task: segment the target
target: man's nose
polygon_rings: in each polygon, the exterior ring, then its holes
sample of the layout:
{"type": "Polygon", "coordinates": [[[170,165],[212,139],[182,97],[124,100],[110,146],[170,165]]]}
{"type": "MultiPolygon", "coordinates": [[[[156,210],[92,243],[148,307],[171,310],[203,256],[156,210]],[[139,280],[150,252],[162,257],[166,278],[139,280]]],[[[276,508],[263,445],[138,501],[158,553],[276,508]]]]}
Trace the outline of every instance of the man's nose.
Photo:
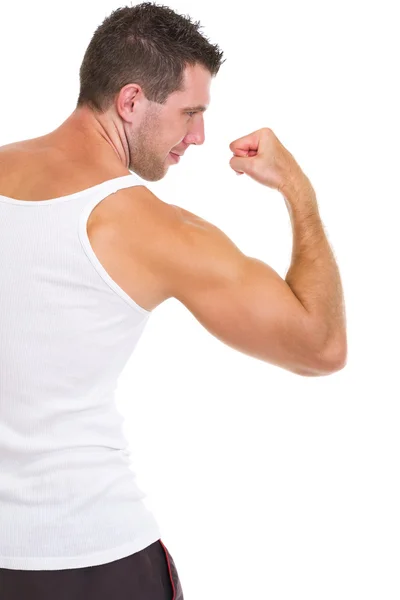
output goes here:
{"type": "Polygon", "coordinates": [[[187,142],[188,143],[196,145],[201,145],[204,143],[205,139],[205,133],[204,122],[203,122],[191,131],[186,138],[187,142]]]}

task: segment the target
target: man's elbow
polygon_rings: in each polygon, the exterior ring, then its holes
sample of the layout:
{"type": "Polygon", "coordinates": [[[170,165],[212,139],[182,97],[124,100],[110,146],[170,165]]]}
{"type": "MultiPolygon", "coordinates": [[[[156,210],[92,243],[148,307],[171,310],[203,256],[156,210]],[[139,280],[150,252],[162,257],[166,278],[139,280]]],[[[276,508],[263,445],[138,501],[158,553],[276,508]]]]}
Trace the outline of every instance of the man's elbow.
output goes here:
{"type": "Polygon", "coordinates": [[[324,348],[324,350],[316,353],[313,360],[308,362],[307,366],[303,366],[291,369],[293,373],[306,377],[320,377],[330,375],[343,369],[347,363],[347,343],[346,340],[337,344],[324,348]]]}
{"type": "Polygon", "coordinates": [[[334,344],[329,345],[319,354],[316,367],[321,370],[321,375],[329,375],[344,369],[347,363],[347,341],[345,338],[334,344]]]}

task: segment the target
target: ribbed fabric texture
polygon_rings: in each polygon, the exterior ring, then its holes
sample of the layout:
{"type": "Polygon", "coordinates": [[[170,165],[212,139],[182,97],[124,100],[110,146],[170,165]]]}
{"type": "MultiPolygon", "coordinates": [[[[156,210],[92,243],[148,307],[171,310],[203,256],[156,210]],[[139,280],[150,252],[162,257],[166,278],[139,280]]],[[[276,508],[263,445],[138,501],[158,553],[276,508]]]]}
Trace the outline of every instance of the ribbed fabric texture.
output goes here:
{"type": "Polygon", "coordinates": [[[86,229],[89,214],[100,201],[120,189],[144,184],[140,177],[132,174],[113,179],[72,195],[41,201],[26,201],[0,196],[0,562],[2,568],[30,570],[50,570],[86,567],[107,563],[139,551],[162,537],[157,522],[145,503],[146,495],[138,486],[123,428],[123,417],[114,403],[118,378],[138,342],[151,313],[138,305],[113,281],[96,257],[90,245],[86,229]]]}

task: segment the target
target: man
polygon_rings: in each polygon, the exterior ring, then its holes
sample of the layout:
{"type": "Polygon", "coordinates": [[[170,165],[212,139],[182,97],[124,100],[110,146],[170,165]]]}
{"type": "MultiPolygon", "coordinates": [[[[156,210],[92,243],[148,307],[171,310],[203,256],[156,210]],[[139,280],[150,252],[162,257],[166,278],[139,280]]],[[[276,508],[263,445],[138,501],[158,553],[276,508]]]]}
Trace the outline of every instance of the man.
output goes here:
{"type": "Polygon", "coordinates": [[[81,90],[76,109],[54,132],[0,148],[0,220],[4,237],[1,268],[4,289],[0,307],[7,319],[0,357],[3,376],[1,387],[3,433],[0,450],[4,466],[0,480],[0,580],[10,591],[9,600],[14,600],[29,588],[31,598],[49,599],[46,590],[57,588],[57,598],[99,598],[107,580],[110,598],[121,600],[133,597],[159,599],[184,598],[173,559],[161,541],[158,527],[141,502],[144,495],[127,475],[126,450],[115,415],[112,392],[118,376],[153,310],[171,296],[181,301],[210,333],[239,351],[303,376],[324,376],[342,369],[346,360],[346,327],[340,275],[321,223],[315,193],[307,176],[271,130],[265,127],[232,142],[230,168],[282,193],[290,215],[294,234],[292,262],[285,281],[264,262],[244,255],[221,230],[190,212],[160,200],[141,181],[159,181],[191,146],[204,143],[203,113],[210,103],[210,85],[221,64],[222,53],[198,32],[198,25],[166,8],[148,3],[114,11],[95,32],[81,66],[81,90]],[[123,571],[131,573],[130,590],[120,584],[123,571]],[[90,592],[84,594],[84,581],[90,581],[90,592]]]}

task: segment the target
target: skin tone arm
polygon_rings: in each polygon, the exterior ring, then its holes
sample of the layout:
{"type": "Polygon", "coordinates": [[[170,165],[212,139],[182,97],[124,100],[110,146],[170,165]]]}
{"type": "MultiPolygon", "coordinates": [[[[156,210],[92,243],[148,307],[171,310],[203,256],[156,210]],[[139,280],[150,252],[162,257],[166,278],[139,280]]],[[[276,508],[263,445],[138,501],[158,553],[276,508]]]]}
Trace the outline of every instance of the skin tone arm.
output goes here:
{"type": "MultiPolygon", "coordinates": [[[[263,261],[245,255],[227,235],[217,227],[183,208],[163,203],[145,187],[136,189],[135,194],[140,194],[141,203],[148,211],[148,218],[143,219],[140,238],[130,235],[130,224],[135,217],[128,205],[120,227],[127,232],[121,237],[128,242],[127,255],[138,256],[145,267],[148,283],[157,293],[157,304],[172,297],[180,301],[213,336],[238,351],[303,376],[318,376],[330,374],[344,367],[346,360],[346,330],[343,297],[339,274],[319,216],[315,193],[308,179],[270,129],[262,129],[230,144],[234,155],[230,161],[231,168],[281,192],[290,214],[293,230],[293,250],[291,264],[285,279],[263,261]],[[158,210],[151,211],[152,204],[157,206],[158,210]]],[[[217,187],[212,193],[221,193],[217,187]]]]}
{"type": "MultiPolygon", "coordinates": [[[[321,355],[328,355],[335,371],[342,368],[346,365],[347,353],[346,320],[344,298],[339,270],[325,233],[319,213],[316,195],[311,183],[291,154],[281,143],[270,128],[264,128],[231,143],[230,147],[234,154],[230,164],[235,171],[240,174],[246,173],[261,184],[279,190],[283,195],[290,217],[293,235],[292,259],[285,281],[315,324],[316,343],[321,355]]],[[[298,370],[299,375],[316,375],[321,374],[317,369],[309,372],[298,370]]]]}
{"type": "Polygon", "coordinates": [[[330,353],[332,365],[338,369],[344,367],[347,351],[346,328],[346,320],[343,291],[338,267],[327,239],[319,213],[315,192],[307,178],[303,176],[296,179],[290,184],[283,187],[282,192],[289,212],[292,225],[293,235],[292,261],[285,280],[293,292],[310,315],[319,325],[316,334],[319,338],[318,345],[322,352],[330,353]]]}

